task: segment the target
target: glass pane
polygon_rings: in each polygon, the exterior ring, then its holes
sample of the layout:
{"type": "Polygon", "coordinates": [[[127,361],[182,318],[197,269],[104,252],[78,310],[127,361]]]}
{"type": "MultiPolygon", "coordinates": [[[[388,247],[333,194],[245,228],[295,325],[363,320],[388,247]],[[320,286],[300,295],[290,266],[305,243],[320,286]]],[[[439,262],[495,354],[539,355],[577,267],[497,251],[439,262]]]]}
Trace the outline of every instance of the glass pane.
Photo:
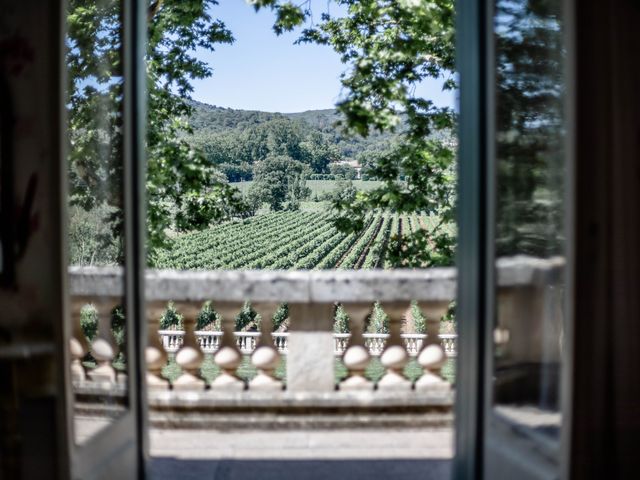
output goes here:
{"type": "Polygon", "coordinates": [[[67,17],[66,56],[68,72],[67,112],[68,120],[69,224],[68,228],[71,296],[71,333],[72,378],[75,397],[75,434],[77,443],[82,443],[106,427],[125,411],[128,399],[126,385],[125,330],[122,269],[124,256],[123,163],[122,121],[123,117],[123,84],[121,56],[122,37],[121,4],[117,1],[105,0],[99,1],[73,0],[68,3],[67,17]],[[91,267],[114,267],[98,274],[91,267]]]}
{"type": "Polygon", "coordinates": [[[564,233],[564,198],[566,157],[563,147],[565,128],[563,113],[565,85],[563,76],[565,56],[560,0],[496,0],[494,23],[496,74],[496,214],[495,237],[496,271],[496,327],[494,333],[494,404],[497,415],[528,430],[554,437],[558,436],[560,423],[559,392],[563,323],[564,267],[565,242],[564,233]]]}

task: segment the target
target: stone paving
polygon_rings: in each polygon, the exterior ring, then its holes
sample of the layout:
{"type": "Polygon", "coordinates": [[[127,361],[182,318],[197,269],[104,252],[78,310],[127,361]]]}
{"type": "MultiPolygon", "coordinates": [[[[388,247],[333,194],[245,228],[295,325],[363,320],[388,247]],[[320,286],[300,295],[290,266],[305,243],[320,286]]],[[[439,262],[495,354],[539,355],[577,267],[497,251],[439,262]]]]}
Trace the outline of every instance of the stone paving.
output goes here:
{"type": "Polygon", "coordinates": [[[165,430],[151,429],[152,480],[245,480],[252,479],[279,480],[368,479],[366,480],[409,479],[441,480],[449,478],[453,451],[453,435],[451,429],[419,430],[415,429],[307,430],[285,431],[235,431],[223,432],[204,430],[165,430]]]}

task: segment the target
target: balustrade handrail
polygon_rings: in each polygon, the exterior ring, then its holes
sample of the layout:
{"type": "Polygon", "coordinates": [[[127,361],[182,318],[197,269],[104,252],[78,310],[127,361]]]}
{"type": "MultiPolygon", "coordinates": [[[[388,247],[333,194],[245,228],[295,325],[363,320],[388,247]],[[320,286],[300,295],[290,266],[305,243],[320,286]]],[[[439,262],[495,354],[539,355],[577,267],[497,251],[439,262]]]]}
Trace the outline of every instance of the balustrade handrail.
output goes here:
{"type": "MultiPolygon", "coordinates": [[[[169,301],[200,302],[209,301],[240,302],[250,300],[258,302],[319,303],[362,301],[446,301],[454,300],[456,285],[456,273],[454,268],[434,268],[421,270],[285,271],[184,271],[147,269],[145,277],[145,299],[149,301],[169,301]]],[[[119,267],[69,267],[71,295],[79,297],[121,297],[124,293],[122,278],[123,270],[119,267]]]]}
{"type": "MultiPolygon", "coordinates": [[[[263,270],[229,271],[184,271],[147,269],[145,276],[145,298],[150,301],[230,301],[235,302],[249,300],[264,302],[273,301],[294,303],[361,302],[418,301],[454,300],[456,290],[456,269],[448,267],[415,270],[340,270],[306,271],[267,271],[263,270]]],[[[565,261],[560,257],[541,259],[525,256],[497,259],[496,266],[498,287],[513,287],[525,285],[544,285],[557,282],[563,272],[565,261]]],[[[120,297],[124,296],[123,271],[122,267],[95,267],[73,266],[69,268],[71,295],[78,297],[120,297]]]]}

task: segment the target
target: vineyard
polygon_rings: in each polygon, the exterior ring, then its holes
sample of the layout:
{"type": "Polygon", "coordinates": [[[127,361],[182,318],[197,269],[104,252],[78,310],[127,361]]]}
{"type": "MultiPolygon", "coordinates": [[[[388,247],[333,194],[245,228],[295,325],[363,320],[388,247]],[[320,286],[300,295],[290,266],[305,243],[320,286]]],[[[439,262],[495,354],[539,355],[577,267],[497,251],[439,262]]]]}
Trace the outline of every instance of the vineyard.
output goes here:
{"type": "Polygon", "coordinates": [[[171,249],[161,254],[156,265],[160,268],[185,269],[350,269],[385,268],[385,251],[390,237],[408,231],[433,228],[436,219],[426,215],[411,214],[403,215],[388,213],[371,214],[367,217],[364,228],[360,234],[347,234],[336,231],[331,222],[331,214],[327,212],[300,211],[273,213],[255,216],[247,220],[228,222],[205,231],[187,234],[178,237],[171,249]]]}

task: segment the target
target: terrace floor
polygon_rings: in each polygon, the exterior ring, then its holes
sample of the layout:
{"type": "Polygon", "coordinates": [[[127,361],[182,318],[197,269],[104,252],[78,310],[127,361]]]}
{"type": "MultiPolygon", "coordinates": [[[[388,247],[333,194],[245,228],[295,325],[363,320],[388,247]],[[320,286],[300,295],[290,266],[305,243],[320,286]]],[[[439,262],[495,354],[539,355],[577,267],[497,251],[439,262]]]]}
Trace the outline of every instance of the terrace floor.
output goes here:
{"type": "Polygon", "coordinates": [[[271,431],[230,431],[155,429],[150,430],[153,480],[243,480],[248,479],[281,480],[368,479],[414,479],[439,480],[449,478],[450,462],[453,455],[453,432],[451,428],[431,429],[403,429],[307,430],[271,431]]]}

